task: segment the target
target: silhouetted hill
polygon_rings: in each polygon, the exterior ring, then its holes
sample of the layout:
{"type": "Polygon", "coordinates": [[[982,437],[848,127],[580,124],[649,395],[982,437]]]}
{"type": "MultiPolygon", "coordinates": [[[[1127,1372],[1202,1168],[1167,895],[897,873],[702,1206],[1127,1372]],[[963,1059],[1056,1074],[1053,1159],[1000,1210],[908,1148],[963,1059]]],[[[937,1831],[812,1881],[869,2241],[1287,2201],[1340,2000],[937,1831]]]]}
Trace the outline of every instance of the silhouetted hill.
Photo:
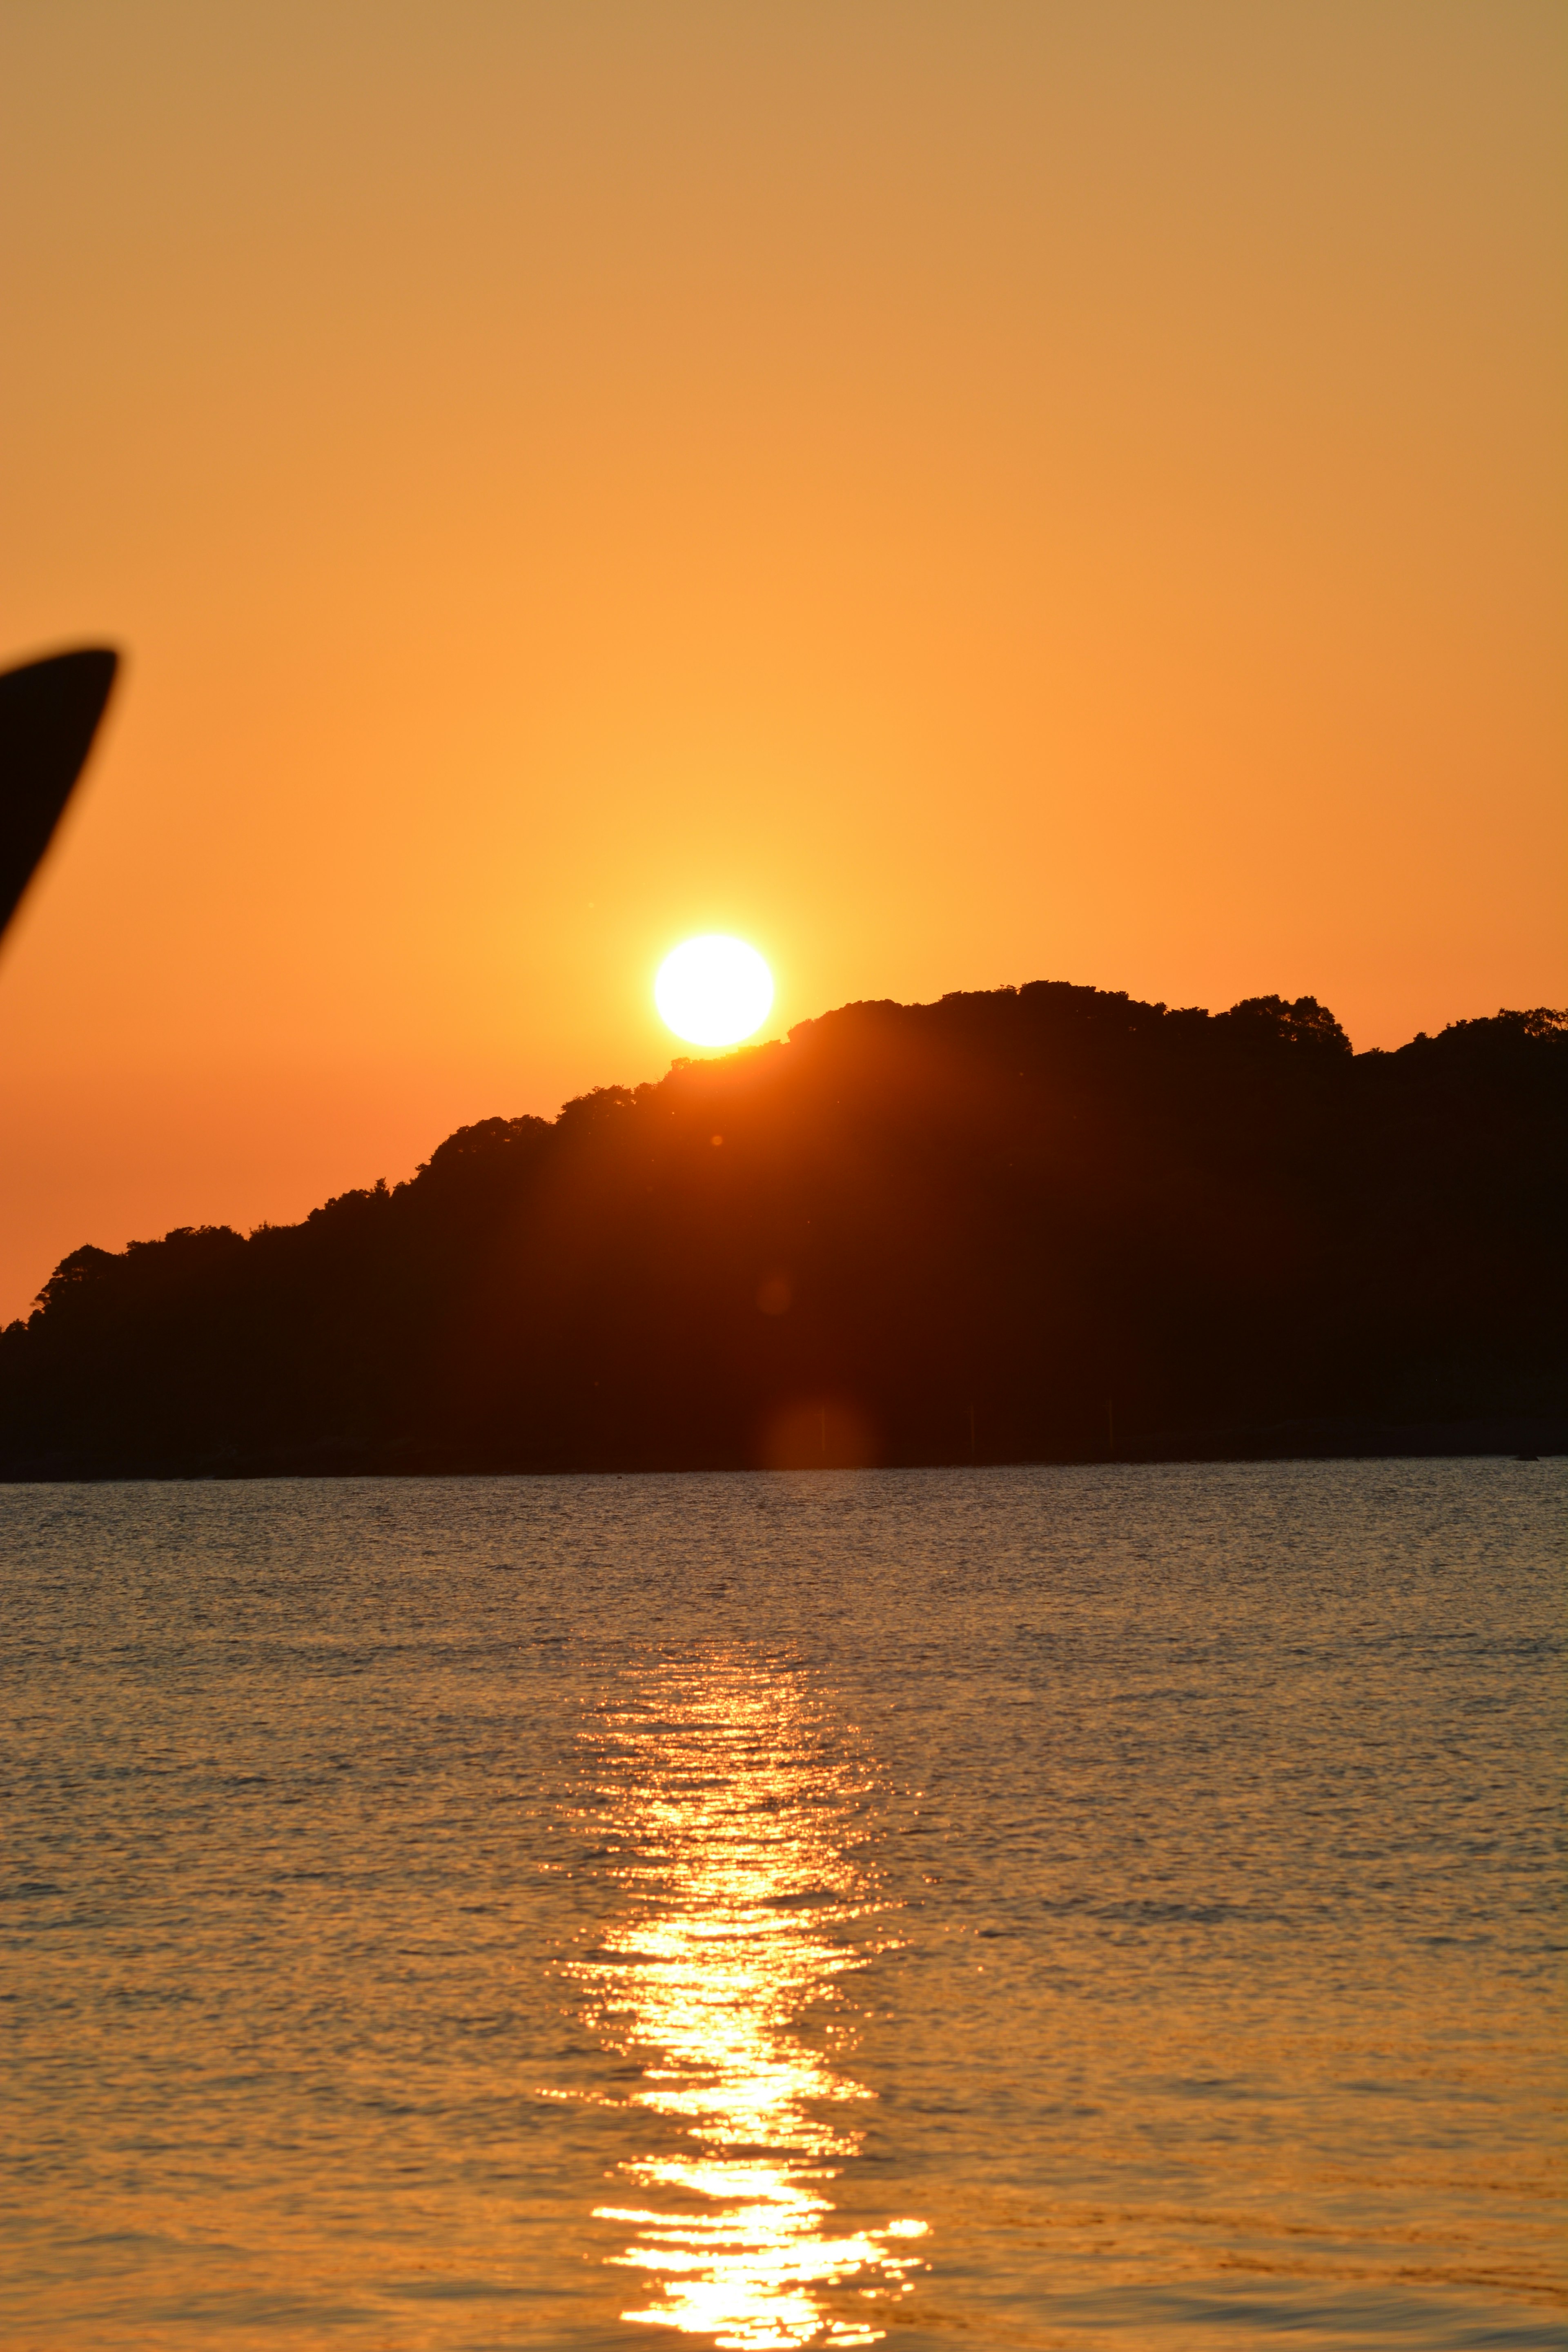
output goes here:
{"type": "Polygon", "coordinates": [[[675,1068],[658,1085],[602,1088],[566,1105],[556,1120],[490,1118],[449,1137],[409,1183],[341,1195],[292,1228],[184,1230],[114,1255],[87,1246],[61,1263],[30,1319],[0,1334],[0,1470],[16,1477],[269,1470],[642,1468],[827,1461],[911,1462],[1559,1446],[1567,1420],[1563,1202],[1568,1192],[1568,1017],[1510,1012],[1360,1057],[1315,1000],[1255,999],[1216,1017],[1053,982],[921,1005],[858,1003],[796,1027],[787,1042],[675,1068]]]}

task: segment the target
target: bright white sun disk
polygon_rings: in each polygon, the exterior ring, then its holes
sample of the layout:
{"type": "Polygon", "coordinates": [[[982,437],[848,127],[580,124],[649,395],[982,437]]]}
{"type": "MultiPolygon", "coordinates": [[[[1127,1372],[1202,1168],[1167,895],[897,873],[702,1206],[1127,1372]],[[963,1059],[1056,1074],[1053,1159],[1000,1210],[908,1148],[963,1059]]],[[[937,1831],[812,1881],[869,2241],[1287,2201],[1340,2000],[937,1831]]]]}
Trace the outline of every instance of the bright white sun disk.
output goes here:
{"type": "Polygon", "coordinates": [[[736,1044],[752,1034],[766,1018],[773,1001],[773,979],[761,954],[742,941],[726,935],[705,935],[686,940],[666,958],[656,978],[654,994],[659,1013],[670,1029],[688,1043],[711,1047],[736,1044]]]}

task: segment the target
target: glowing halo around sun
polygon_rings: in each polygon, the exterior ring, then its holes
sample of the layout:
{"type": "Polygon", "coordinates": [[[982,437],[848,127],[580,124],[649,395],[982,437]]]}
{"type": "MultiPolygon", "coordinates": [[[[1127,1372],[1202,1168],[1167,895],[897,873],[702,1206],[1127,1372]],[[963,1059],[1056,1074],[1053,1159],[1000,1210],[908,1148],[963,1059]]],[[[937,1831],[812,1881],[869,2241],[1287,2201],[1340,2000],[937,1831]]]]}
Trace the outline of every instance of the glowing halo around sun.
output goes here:
{"type": "Polygon", "coordinates": [[[753,1034],[766,1019],[773,1003],[773,983],[767,964],[756,950],[739,939],[712,933],[689,939],[671,951],[660,967],[653,988],[657,1008],[668,1026],[687,1043],[707,1047],[733,1045],[753,1034]]]}

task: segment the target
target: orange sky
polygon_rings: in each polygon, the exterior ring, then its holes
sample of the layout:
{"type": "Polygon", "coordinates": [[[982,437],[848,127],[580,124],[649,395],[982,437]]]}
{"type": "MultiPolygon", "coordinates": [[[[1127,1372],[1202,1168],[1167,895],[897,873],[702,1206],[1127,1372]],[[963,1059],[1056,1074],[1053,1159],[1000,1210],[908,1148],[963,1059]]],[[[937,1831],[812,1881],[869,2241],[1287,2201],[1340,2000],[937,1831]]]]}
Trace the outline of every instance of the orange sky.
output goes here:
{"type": "Polygon", "coordinates": [[[1479,1012],[1564,998],[1564,17],[1556,0],[1241,0],[1227,5],[1038,0],[14,0],[0,27],[4,302],[0,643],[7,658],[99,636],[127,649],[129,673],[86,790],[0,961],[0,1316],[20,1311],[63,1252],[195,1222],[289,1219],[344,1186],[405,1174],[455,1124],[661,1073],[673,1049],[648,995],[659,954],[692,929],[737,930],[773,963],[776,1029],[845,1000],[1057,977],[1217,1007],[1258,991],[1318,993],[1364,1047],[1479,1012]]]}

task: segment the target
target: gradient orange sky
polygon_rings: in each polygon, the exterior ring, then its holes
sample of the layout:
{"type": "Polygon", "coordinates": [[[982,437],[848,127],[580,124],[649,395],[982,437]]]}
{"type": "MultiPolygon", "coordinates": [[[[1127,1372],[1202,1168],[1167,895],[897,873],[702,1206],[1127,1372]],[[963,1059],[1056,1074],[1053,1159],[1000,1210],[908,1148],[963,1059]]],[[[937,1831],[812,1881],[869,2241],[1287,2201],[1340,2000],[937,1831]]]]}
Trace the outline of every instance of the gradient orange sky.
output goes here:
{"type": "Polygon", "coordinates": [[[12,0],[0,28],[5,658],[98,637],[125,647],[130,667],[87,787],[0,960],[0,1317],[21,1311],[63,1253],[198,1221],[289,1220],[345,1186],[405,1175],[455,1124],[661,1074],[675,1048],[650,1003],[660,954],[691,930],[735,930],[763,950],[779,984],[771,1033],[845,1000],[1058,978],[1215,1007],[1265,990],[1319,994],[1365,1047],[1474,1013],[1568,997],[1564,910],[1564,16],[1558,0],[1001,2],[316,1],[12,0]]]}

